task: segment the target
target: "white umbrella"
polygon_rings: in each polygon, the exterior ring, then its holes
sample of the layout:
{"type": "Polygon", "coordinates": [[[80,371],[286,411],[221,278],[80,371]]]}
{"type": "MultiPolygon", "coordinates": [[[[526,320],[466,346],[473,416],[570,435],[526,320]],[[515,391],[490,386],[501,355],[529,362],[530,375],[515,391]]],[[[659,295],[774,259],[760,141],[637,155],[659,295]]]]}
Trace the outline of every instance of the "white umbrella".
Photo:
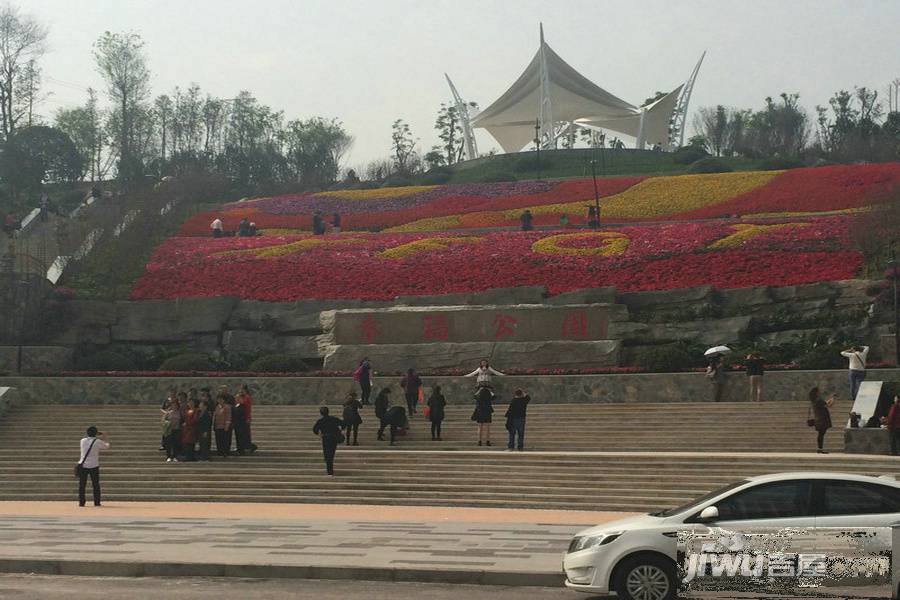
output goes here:
{"type": "Polygon", "coordinates": [[[704,356],[710,356],[730,353],[732,351],[729,347],[722,345],[710,348],[704,352],[704,356]]]}

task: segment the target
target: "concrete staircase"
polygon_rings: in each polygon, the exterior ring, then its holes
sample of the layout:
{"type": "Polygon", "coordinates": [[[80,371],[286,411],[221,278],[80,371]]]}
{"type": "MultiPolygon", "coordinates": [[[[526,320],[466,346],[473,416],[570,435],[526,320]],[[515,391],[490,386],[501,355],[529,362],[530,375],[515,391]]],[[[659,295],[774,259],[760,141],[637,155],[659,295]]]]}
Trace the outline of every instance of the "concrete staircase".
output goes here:
{"type": "MultiPolygon", "coordinates": [[[[900,461],[889,457],[814,454],[815,433],[805,425],[806,403],[774,402],[755,405],[746,403],[578,404],[531,405],[526,437],[527,453],[505,453],[504,406],[498,406],[494,426],[494,447],[477,447],[469,407],[449,407],[442,442],[431,442],[427,420],[414,417],[410,433],[393,448],[374,440],[376,427],[371,408],[364,409],[360,446],[339,449],[336,464],[337,478],[325,477],[319,441],[310,432],[318,410],[313,406],[254,406],[253,436],[260,449],[255,455],[216,460],[208,463],[166,463],[159,447],[158,407],[127,405],[33,405],[13,408],[0,425],[0,500],[75,500],[71,466],[78,460],[77,442],[87,425],[94,424],[107,432],[113,447],[102,459],[105,496],[108,500],[310,502],[615,510],[648,510],[675,505],[744,476],[788,470],[829,470],[875,474],[900,474],[900,461]]],[[[827,438],[831,452],[841,451],[841,431],[836,429],[827,438]]]]}

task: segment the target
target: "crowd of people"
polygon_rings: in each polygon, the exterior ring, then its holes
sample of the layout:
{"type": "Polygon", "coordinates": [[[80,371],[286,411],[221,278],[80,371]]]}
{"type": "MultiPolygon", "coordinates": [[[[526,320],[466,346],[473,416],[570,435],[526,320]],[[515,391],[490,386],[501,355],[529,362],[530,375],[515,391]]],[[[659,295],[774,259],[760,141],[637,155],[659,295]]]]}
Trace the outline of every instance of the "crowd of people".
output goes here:
{"type": "MultiPolygon", "coordinates": [[[[226,230],[220,217],[216,217],[210,224],[211,235],[216,238],[229,237],[254,237],[262,234],[255,223],[244,217],[239,223],[237,229],[233,230],[226,230]]],[[[315,235],[324,235],[330,226],[331,233],[341,233],[341,215],[337,212],[333,212],[331,224],[327,223],[321,211],[315,211],[312,216],[312,233],[315,235]]]]}
{"type": "Polygon", "coordinates": [[[207,461],[211,459],[212,444],[214,439],[216,456],[226,458],[234,454],[243,455],[255,452],[258,447],[253,443],[251,430],[253,397],[247,385],[243,385],[236,394],[232,395],[226,386],[221,386],[217,389],[214,401],[211,388],[192,388],[185,392],[171,388],[161,407],[161,420],[162,434],[159,451],[166,451],[166,462],[195,461],[207,461]]]}

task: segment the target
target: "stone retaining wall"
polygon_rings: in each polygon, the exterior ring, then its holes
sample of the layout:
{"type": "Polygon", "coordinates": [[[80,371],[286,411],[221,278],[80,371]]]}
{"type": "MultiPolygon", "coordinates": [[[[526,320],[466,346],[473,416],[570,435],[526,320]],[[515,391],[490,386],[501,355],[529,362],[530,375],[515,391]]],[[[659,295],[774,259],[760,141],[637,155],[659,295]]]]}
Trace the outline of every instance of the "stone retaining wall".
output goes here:
{"type": "MultiPolygon", "coordinates": [[[[244,382],[254,389],[256,402],[264,404],[339,404],[349,390],[358,389],[358,385],[350,378],[280,377],[241,378],[223,377],[142,378],[44,377],[0,378],[0,386],[16,387],[18,400],[23,403],[109,404],[159,404],[170,386],[186,388],[225,385],[233,390],[244,382]]],[[[638,403],[711,401],[711,385],[703,373],[677,373],[673,374],[635,374],[496,377],[494,381],[498,393],[505,401],[519,386],[527,391],[536,403],[560,403],[619,402],[638,403]]],[[[764,400],[802,401],[811,387],[818,385],[825,395],[836,391],[839,400],[832,410],[835,425],[840,427],[851,407],[848,397],[847,373],[843,370],[828,371],[784,371],[767,373],[764,380],[764,400]]],[[[426,395],[434,384],[440,384],[449,403],[470,404],[474,381],[471,377],[424,377],[426,395]]],[[[728,373],[724,401],[748,401],[747,378],[743,373],[728,373]]],[[[403,403],[398,377],[375,375],[374,392],[386,385],[392,387],[394,403],[403,403]]],[[[899,380],[899,369],[870,370],[869,380],[899,380]]],[[[753,418],[753,404],[747,403],[747,418],[753,418]]],[[[806,421],[807,415],[797,414],[797,419],[806,421]]]]}

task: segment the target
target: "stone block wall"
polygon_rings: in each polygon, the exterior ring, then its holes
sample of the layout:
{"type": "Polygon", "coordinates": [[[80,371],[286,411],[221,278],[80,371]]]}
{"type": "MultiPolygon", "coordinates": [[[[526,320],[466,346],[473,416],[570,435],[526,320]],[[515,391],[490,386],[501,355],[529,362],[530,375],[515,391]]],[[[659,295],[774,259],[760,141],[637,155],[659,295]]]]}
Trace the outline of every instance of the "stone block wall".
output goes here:
{"type": "Polygon", "coordinates": [[[0,346],[0,373],[18,373],[31,374],[66,371],[72,369],[73,359],[73,352],[72,348],[61,346],[0,346]]]}
{"type": "MultiPolygon", "coordinates": [[[[0,377],[0,387],[15,387],[20,403],[111,404],[160,404],[171,385],[181,389],[226,386],[233,390],[245,382],[253,389],[256,402],[264,404],[340,404],[348,391],[359,388],[351,377],[263,377],[247,378],[225,377],[5,377],[0,377]]],[[[558,376],[511,376],[494,378],[494,384],[502,402],[507,401],[518,387],[526,390],[536,403],[648,403],[712,401],[710,383],[702,373],[678,373],[674,374],[562,375],[558,376]]],[[[767,373],[764,379],[764,399],[775,401],[803,401],[809,389],[818,385],[824,394],[837,393],[838,399],[831,412],[835,426],[840,428],[851,408],[845,370],[827,371],[785,371],[767,373]]],[[[427,395],[432,385],[440,384],[448,402],[465,406],[473,401],[474,378],[448,376],[422,378],[427,395]]],[[[748,419],[754,418],[754,405],[749,402],[746,376],[741,373],[727,373],[724,400],[731,402],[746,402],[745,412],[748,419]]],[[[375,362],[374,393],[386,386],[392,387],[394,403],[402,402],[398,376],[379,374],[380,365],[375,362]]],[[[869,380],[898,380],[900,373],[898,369],[871,370],[869,380]]],[[[801,409],[794,418],[804,423],[808,413],[801,409]]]]}
{"type": "MultiPolygon", "coordinates": [[[[530,343],[601,340],[618,342],[617,350],[603,344],[578,363],[555,360],[539,365],[536,360],[520,366],[583,365],[604,366],[611,355],[627,361],[641,349],[679,341],[708,345],[752,341],[773,345],[794,341],[818,334],[840,334],[871,343],[876,361],[884,326],[873,326],[869,315],[871,300],[865,295],[866,281],[854,280],[772,288],[766,287],[720,290],[705,286],[674,290],[616,294],[613,288],[584,289],[551,296],[541,286],[496,289],[474,294],[404,297],[391,301],[319,300],[273,303],[224,297],[115,302],[59,301],[55,307],[66,315],[65,322],[42,343],[75,348],[123,345],[146,352],[159,346],[212,353],[241,354],[293,353],[318,366],[334,355],[333,364],[343,364],[333,346],[360,346],[378,344],[408,345],[414,353],[396,359],[396,363],[437,364],[424,356],[436,357],[441,344],[530,343]],[[363,328],[363,322],[376,313],[385,320],[379,331],[363,328]],[[424,349],[422,342],[435,343],[435,348],[424,349]]],[[[458,349],[461,357],[482,351],[474,346],[458,349]]],[[[528,346],[510,355],[525,356],[528,346]]],[[[552,353],[552,346],[541,346],[543,354],[552,353]]]]}

